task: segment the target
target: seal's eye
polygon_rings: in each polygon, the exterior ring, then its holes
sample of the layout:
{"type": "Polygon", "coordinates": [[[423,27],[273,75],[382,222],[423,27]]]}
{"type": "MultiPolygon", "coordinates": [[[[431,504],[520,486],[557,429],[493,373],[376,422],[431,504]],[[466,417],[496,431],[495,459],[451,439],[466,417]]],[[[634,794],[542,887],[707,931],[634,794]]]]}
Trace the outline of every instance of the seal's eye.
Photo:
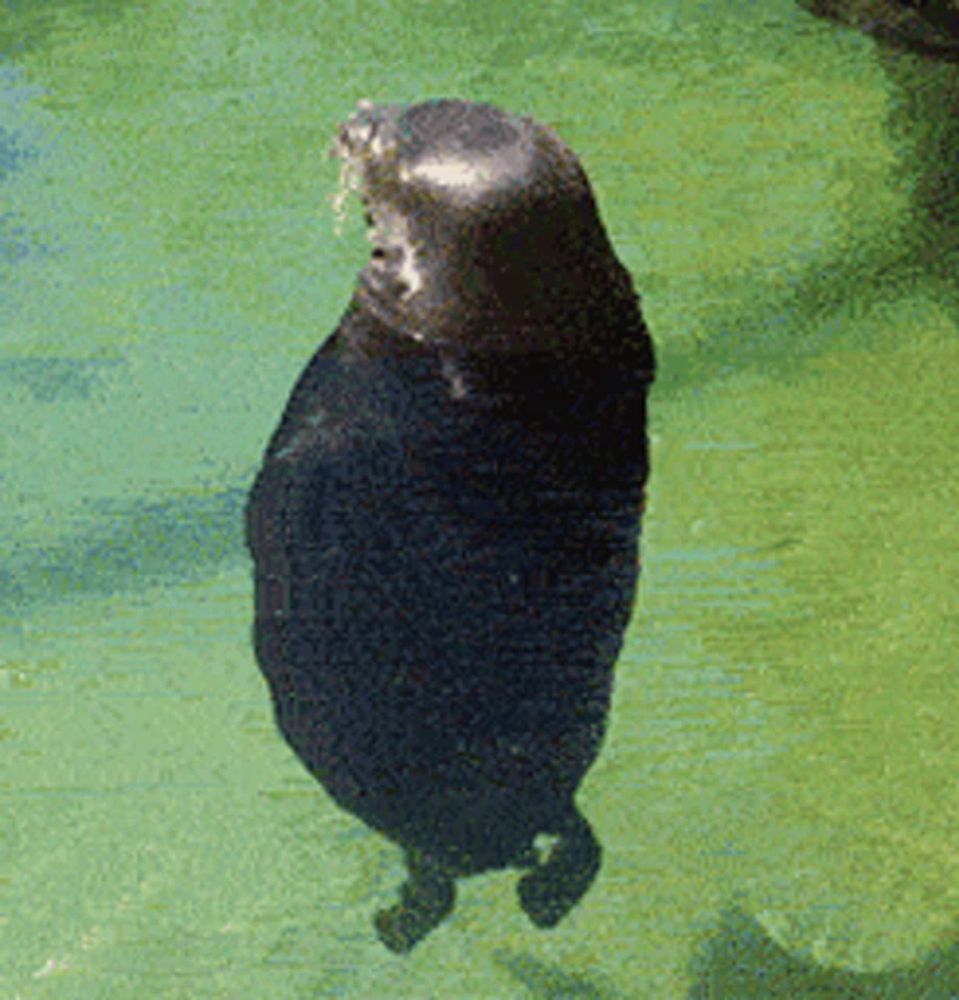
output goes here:
{"type": "Polygon", "coordinates": [[[367,226],[371,227],[375,224],[373,218],[369,212],[364,212],[364,220],[367,226]]]}

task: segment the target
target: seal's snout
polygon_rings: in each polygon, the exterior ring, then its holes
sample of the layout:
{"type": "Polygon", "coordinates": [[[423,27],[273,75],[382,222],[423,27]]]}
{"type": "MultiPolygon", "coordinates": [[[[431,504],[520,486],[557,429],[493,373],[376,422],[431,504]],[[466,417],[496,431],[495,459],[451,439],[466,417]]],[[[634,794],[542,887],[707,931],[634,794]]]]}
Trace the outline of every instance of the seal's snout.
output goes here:
{"type": "Polygon", "coordinates": [[[379,105],[361,99],[352,115],[338,126],[330,153],[331,157],[340,160],[340,179],[338,189],[332,198],[334,214],[340,226],[345,218],[345,204],[351,192],[357,193],[366,208],[367,222],[372,225],[374,221],[372,217],[374,206],[379,203],[386,186],[383,182],[384,174],[389,172],[396,144],[396,131],[395,122],[399,109],[389,105],[379,105]]]}
{"type": "Polygon", "coordinates": [[[363,100],[358,102],[356,110],[338,129],[332,153],[340,159],[360,162],[381,157],[394,142],[391,134],[395,131],[393,125],[397,109],[387,105],[377,105],[369,101],[363,100]]]}
{"type": "Polygon", "coordinates": [[[339,126],[334,148],[334,155],[345,156],[356,156],[369,146],[375,133],[376,123],[368,115],[357,113],[339,126]]]}

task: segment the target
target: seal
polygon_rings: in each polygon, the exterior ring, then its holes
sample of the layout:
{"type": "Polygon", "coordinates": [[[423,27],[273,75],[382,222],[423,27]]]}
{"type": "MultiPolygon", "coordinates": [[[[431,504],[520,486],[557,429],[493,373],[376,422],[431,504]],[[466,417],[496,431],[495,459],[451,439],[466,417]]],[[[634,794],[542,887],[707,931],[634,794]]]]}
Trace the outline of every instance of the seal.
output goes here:
{"type": "Polygon", "coordinates": [[[647,475],[646,395],[654,374],[653,348],[630,277],[615,256],[579,160],[550,128],[479,102],[438,100],[406,107],[363,103],[339,129],[335,145],[349,188],[364,202],[373,248],[344,317],[301,374],[268,447],[247,504],[247,540],[255,565],[254,647],[283,737],[338,804],[404,848],[408,872],[399,903],[376,914],[376,930],[390,950],[407,952],[452,911],[457,878],[495,869],[520,868],[519,902],[536,926],[553,927],[585,894],[600,867],[601,848],[573,797],[600,748],[610,703],[613,669],[635,597],[641,512],[647,475]],[[542,857],[540,835],[553,839],[542,857]]]}

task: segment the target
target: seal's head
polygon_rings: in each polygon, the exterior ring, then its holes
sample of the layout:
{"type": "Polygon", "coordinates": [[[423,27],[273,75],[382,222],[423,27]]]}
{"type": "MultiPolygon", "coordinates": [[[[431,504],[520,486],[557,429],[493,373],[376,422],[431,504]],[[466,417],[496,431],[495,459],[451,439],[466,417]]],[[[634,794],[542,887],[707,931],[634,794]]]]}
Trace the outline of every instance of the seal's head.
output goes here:
{"type": "Polygon", "coordinates": [[[627,273],[617,260],[601,224],[589,183],[575,155],[552,130],[526,117],[510,114],[485,104],[454,100],[438,100],[406,107],[363,102],[339,130],[334,152],[342,159],[348,184],[359,192],[371,224],[372,256],[359,278],[358,300],[398,333],[457,349],[509,353],[603,349],[604,335],[623,335],[628,327],[641,327],[637,300],[627,273]]]}

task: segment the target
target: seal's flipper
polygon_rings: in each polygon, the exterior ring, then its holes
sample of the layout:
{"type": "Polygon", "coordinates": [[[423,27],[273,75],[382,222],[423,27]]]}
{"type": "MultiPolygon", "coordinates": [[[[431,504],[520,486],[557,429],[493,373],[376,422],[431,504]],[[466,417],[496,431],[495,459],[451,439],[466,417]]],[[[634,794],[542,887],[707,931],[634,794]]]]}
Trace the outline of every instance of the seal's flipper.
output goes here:
{"type": "Polygon", "coordinates": [[[378,935],[383,944],[392,951],[401,954],[409,951],[452,912],[455,902],[455,883],[453,877],[436,861],[419,851],[413,850],[406,855],[409,878],[400,889],[401,903],[380,911],[375,915],[374,924],[378,935]]]}
{"type": "Polygon", "coordinates": [[[589,824],[574,806],[567,822],[558,831],[559,839],[545,863],[536,867],[520,879],[517,889],[521,906],[532,922],[540,928],[554,927],[575,906],[588,890],[600,868],[602,849],[589,824]]]}

